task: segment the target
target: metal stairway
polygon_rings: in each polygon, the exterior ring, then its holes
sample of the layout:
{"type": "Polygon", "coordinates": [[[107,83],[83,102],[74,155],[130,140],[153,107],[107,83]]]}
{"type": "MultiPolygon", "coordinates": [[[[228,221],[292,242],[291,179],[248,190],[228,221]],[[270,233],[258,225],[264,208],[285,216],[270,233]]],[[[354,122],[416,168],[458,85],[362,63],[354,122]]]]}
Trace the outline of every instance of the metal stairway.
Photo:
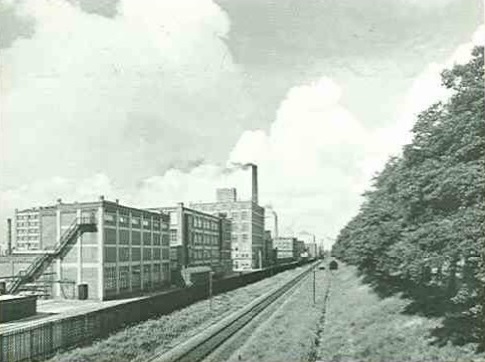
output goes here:
{"type": "Polygon", "coordinates": [[[76,218],[64,232],[61,237],[60,241],[56,246],[53,252],[46,254],[44,254],[35,259],[31,265],[25,270],[20,271],[8,288],[8,293],[13,294],[17,293],[22,285],[33,282],[42,275],[44,271],[48,268],[55,259],[63,258],[76,242],[79,235],[85,232],[96,230],[96,220],[94,216],[89,216],[76,218]]]}

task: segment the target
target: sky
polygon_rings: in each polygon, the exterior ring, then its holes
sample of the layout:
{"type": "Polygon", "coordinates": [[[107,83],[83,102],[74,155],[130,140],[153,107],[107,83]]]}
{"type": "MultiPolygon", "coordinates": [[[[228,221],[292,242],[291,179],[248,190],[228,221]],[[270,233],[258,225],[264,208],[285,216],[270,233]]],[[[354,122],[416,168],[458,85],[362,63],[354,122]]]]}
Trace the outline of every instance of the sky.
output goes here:
{"type": "Polygon", "coordinates": [[[213,201],[217,186],[237,186],[243,199],[249,197],[248,173],[233,164],[253,162],[259,165],[260,204],[270,205],[279,213],[280,229],[288,235],[305,231],[329,242],[359,209],[362,192],[370,187],[371,176],[381,169],[386,159],[408,141],[416,113],[449,94],[440,86],[439,73],[443,68],[468,59],[471,46],[483,42],[483,2],[465,0],[251,0],[159,0],[0,0],[0,194],[1,242],[5,240],[5,218],[13,216],[14,209],[51,204],[60,197],[67,202],[91,200],[101,195],[138,207],[170,205],[178,201],[213,201]]]}

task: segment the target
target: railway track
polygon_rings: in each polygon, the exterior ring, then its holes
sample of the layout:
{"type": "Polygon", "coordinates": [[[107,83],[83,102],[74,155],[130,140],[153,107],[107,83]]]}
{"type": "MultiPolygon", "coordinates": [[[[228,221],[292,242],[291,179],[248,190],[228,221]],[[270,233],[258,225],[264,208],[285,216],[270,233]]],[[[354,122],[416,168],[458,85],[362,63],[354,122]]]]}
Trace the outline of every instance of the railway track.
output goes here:
{"type": "Polygon", "coordinates": [[[155,362],[192,362],[201,361],[216,350],[234,335],[260,314],[271,306],[285,294],[291,290],[315,268],[318,266],[319,262],[315,262],[310,266],[295,277],[280,287],[258,298],[245,307],[227,317],[215,324],[210,326],[203,332],[178,345],[172,349],[162,354],[155,355],[148,361],[155,362]]]}

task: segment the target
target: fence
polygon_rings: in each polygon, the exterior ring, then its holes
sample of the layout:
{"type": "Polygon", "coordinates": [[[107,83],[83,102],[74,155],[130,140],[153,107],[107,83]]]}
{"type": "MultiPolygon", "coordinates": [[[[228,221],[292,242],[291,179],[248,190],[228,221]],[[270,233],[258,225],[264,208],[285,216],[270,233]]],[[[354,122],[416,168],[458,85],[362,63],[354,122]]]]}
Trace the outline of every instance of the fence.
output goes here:
{"type": "MultiPolygon", "coordinates": [[[[189,288],[179,289],[95,311],[58,320],[46,322],[42,324],[0,334],[0,362],[13,362],[29,360],[40,361],[52,356],[55,352],[76,346],[86,344],[98,338],[104,337],[117,330],[132,324],[160,315],[166,314],[208,297],[208,288],[204,285],[197,285],[189,288]]],[[[260,280],[280,272],[296,267],[298,263],[280,265],[273,268],[213,281],[213,293],[216,294],[235,289],[260,280]]]]}

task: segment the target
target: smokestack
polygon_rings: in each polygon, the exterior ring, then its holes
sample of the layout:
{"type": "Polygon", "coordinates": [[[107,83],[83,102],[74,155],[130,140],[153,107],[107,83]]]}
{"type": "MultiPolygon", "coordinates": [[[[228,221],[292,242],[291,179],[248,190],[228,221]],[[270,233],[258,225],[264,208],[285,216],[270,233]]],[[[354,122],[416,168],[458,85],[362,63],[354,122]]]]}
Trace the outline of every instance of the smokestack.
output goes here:
{"type": "Polygon", "coordinates": [[[7,255],[11,255],[12,249],[12,221],[9,217],[7,220],[7,255]]]}
{"type": "Polygon", "coordinates": [[[276,239],[279,235],[278,230],[278,218],[277,214],[273,209],[272,212],[274,216],[274,231],[275,237],[276,239]]]}
{"type": "Polygon", "coordinates": [[[258,204],[258,172],[257,165],[253,164],[251,164],[252,172],[252,201],[256,204],[258,204]]]}

